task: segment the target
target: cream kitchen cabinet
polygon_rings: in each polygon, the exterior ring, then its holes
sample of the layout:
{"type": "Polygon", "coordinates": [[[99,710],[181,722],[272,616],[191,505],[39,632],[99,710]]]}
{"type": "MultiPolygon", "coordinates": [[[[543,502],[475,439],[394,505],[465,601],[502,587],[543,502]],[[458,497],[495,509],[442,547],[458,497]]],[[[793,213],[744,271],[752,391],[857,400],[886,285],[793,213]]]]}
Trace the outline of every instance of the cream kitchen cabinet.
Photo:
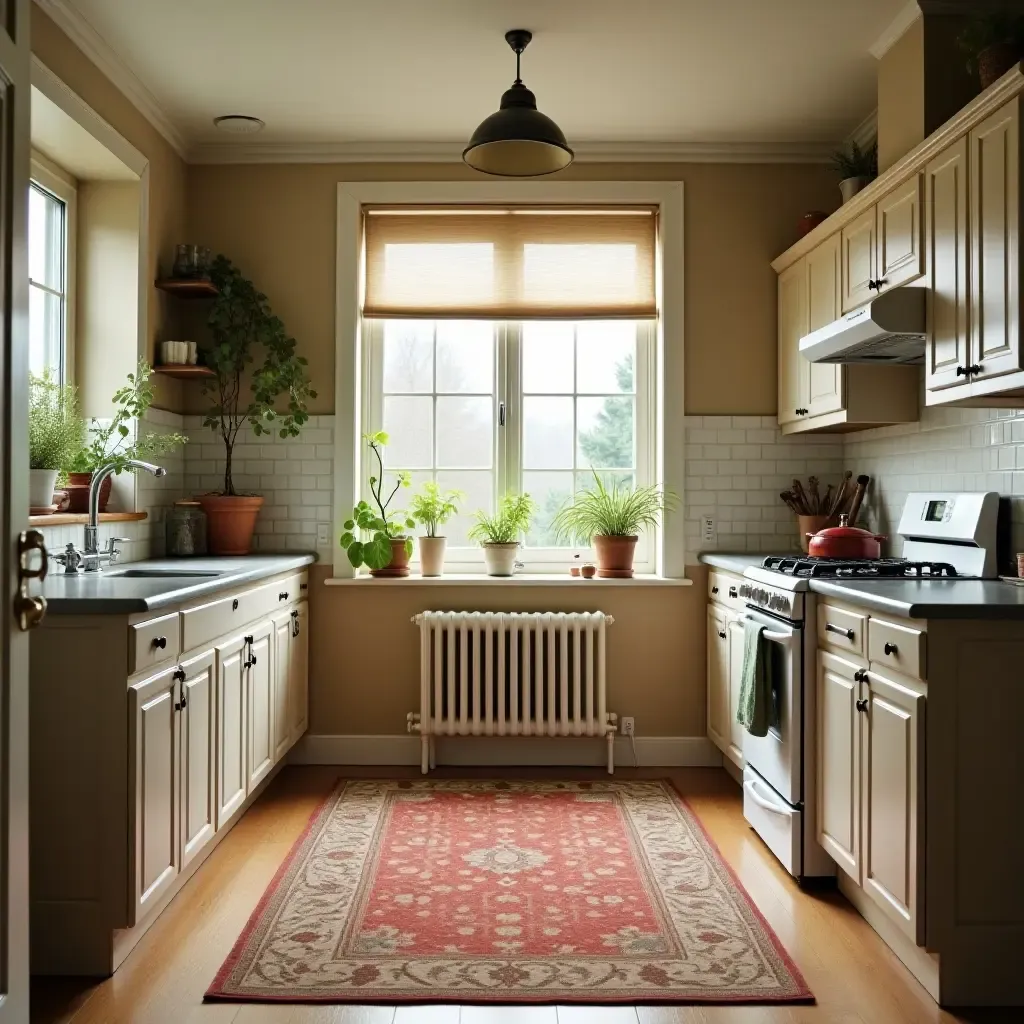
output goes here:
{"type": "Polygon", "coordinates": [[[875,287],[877,259],[877,222],[875,208],[870,208],[841,230],[841,248],[842,312],[845,313],[866,303],[875,297],[875,287]]]}
{"type": "Polygon", "coordinates": [[[724,753],[730,745],[729,708],[729,636],[728,632],[729,612],[712,603],[707,610],[707,722],[708,736],[724,753]]]}
{"type": "Polygon", "coordinates": [[[744,766],[743,747],[743,727],[736,721],[743,654],[743,604],[738,595],[739,578],[716,572],[711,574],[709,585],[710,602],[707,611],[707,729],[709,738],[741,773],[744,766]]]}
{"type": "Polygon", "coordinates": [[[32,953],[34,971],[41,974],[109,975],[263,789],[304,731],[308,720],[306,574],[289,558],[290,571],[258,584],[235,587],[160,613],[51,615],[34,635],[31,656],[32,841],[32,953]],[[272,616],[291,625],[282,639],[276,631],[272,616]],[[67,651],[75,651],[75,671],[68,671],[67,651]],[[238,611],[252,619],[236,622],[238,611]],[[278,701],[284,708],[279,727],[278,701]]]}

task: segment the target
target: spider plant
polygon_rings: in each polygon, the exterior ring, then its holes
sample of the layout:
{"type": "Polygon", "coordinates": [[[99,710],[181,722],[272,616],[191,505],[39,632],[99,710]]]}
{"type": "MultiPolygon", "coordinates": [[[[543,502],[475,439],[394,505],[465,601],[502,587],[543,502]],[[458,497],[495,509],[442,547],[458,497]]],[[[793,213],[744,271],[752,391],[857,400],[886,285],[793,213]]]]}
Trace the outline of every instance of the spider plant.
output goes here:
{"type": "Polygon", "coordinates": [[[518,494],[508,493],[500,500],[497,512],[492,516],[481,510],[474,511],[475,522],[468,534],[469,538],[485,546],[493,544],[514,544],[527,532],[536,509],[536,503],[528,493],[518,494]]]}
{"type": "Polygon", "coordinates": [[[663,513],[674,508],[676,504],[676,496],[655,486],[633,487],[617,480],[608,485],[593,470],[594,486],[578,492],[561,508],[552,521],[552,527],[561,542],[577,540],[588,544],[594,536],[634,537],[644,528],[656,527],[663,513]]]}

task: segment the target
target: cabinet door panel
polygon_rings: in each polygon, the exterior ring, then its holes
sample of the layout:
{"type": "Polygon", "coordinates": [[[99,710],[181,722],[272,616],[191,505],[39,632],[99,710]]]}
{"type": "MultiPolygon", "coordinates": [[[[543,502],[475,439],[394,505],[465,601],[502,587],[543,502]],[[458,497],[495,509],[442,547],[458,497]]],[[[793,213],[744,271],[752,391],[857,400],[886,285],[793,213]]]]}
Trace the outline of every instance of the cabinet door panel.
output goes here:
{"type": "Polygon", "coordinates": [[[799,354],[799,341],[808,331],[808,307],[806,262],[801,260],[780,274],[778,281],[778,418],[781,425],[800,420],[801,396],[804,389],[801,376],[802,366],[810,366],[799,354]]]}
{"type": "Polygon", "coordinates": [[[868,286],[876,277],[876,213],[874,206],[842,229],[841,238],[842,310],[845,313],[871,300],[876,293],[868,286]]]}
{"type": "Polygon", "coordinates": [[[866,715],[861,713],[862,769],[863,888],[866,894],[918,945],[924,942],[923,884],[922,785],[924,761],[924,697],[872,671],[868,673],[868,706],[866,715]]]}
{"type": "Polygon", "coordinates": [[[217,648],[218,691],[217,696],[217,829],[221,828],[237,811],[245,800],[247,775],[246,764],[247,733],[246,726],[246,672],[243,666],[247,645],[242,635],[217,648]]]}
{"type": "Polygon", "coordinates": [[[728,720],[729,730],[729,746],[726,752],[739,767],[744,765],[743,744],[745,730],[737,720],[745,640],[745,631],[742,617],[731,617],[728,624],[729,646],[728,672],[729,694],[728,720]]]}
{"type": "Polygon", "coordinates": [[[161,673],[130,688],[131,749],[134,761],[134,847],[131,925],[140,922],[171,886],[180,871],[178,830],[179,796],[179,723],[178,714],[179,684],[173,665],[161,673]]]}
{"type": "Polygon", "coordinates": [[[216,683],[214,650],[210,650],[183,663],[185,700],[181,712],[181,764],[182,868],[186,867],[214,836],[216,829],[216,733],[216,683]]]}
{"type": "Polygon", "coordinates": [[[729,741],[728,713],[729,709],[728,696],[728,645],[727,618],[725,612],[712,605],[707,609],[707,717],[709,738],[724,752],[728,749],[729,741]]]}
{"type": "Polygon", "coordinates": [[[968,198],[968,142],[966,136],[930,162],[926,169],[928,278],[927,303],[928,339],[926,353],[926,387],[931,390],[967,384],[967,377],[955,371],[969,366],[968,250],[969,246],[968,198]]]}
{"type": "Polygon", "coordinates": [[[291,737],[291,714],[290,710],[291,692],[291,666],[292,656],[291,647],[293,627],[293,621],[290,611],[274,616],[273,621],[273,664],[274,756],[276,761],[285,755],[290,745],[291,737]]]}
{"type": "Polygon", "coordinates": [[[290,648],[289,699],[290,743],[294,744],[308,729],[308,658],[309,636],[308,602],[303,601],[294,609],[295,618],[290,648]]]}
{"type": "MultiPolygon", "coordinates": [[[[840,237],[837,233],[807,255],[808,333],[830,324],[841,316],[841,276],[840,237]]],[[[801,385],[807,389],[801,396],[800,406],[808,408],[810,417],[842,410],[843,406],[843,367],[837,364],[808,362],[803,356],[798,356],[801,366],[799,370],[801,385]]]]}
{"type": "Polygon", "coordinates": [[[880,285],[879,292],[912,281],[924,273],[921,209],[921,176],[916,174],[912,179],[892,190],[877,203],[876,210],[878,240],[877,275],[880,285]]]}
{"type": "Polygon", "coordinates": [[[854,676],[859,666],[826,652],[819,652],[817,680],[817,830],[819,843],[855,881],[860,882],[859,742],[856,703],[859,685],[854,676]]]}
{"type": "Polygon", "coordinates": [[[1022,369],[1019,328],[1020,285],[1019,248],[1019,101],[1014,100],[970,132],[971,264],[971,353],[973,363],[982,367],[975,379],[992,377],[1022,369]]]}
{"type": "Polygon", "coordinates": [[[267,776],[274,764],[274,694],[271,649],[271,623],[267,622],[253,630],[248,652],[247,683],[248,722],[247,781],[247,792],[251,792],[267,776]]]}

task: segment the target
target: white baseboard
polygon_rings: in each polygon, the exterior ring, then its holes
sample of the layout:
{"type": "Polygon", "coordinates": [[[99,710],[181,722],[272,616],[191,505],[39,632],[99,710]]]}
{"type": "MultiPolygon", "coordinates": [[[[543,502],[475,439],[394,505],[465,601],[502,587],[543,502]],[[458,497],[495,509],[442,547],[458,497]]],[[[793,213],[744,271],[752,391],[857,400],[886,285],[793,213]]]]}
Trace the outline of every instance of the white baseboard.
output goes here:
{"type": "MultiPolygon", "coordinates": [[[[606,764],[606,743],[603,739],[588,737],[438,737],[436,745],[437,764],[463,766],[597,766],[606,764]]],[[[420,736],[416,735],[354,735],[306,734],[292,751],[290,762],[297,764],[379,765],[419,765],[421,756],[420,736]]],[[[635,738],[638,764],[642,767],[721,767],[721,752],[705,737],[639,737],[635,738]]],[[[616,736],[614,751],[615,764],[624,767],[633,766],[633,755],[628,737],[616,736]]]]}

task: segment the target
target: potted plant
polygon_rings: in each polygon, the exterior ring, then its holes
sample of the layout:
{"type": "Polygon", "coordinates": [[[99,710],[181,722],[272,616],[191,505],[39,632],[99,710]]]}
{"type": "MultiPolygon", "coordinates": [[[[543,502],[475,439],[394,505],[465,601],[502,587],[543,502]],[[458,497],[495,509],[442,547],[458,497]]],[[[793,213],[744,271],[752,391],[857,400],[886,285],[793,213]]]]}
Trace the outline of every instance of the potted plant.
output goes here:
{"type": "Polygon", "coordinates": [[[29,503],[33,509],[50,509],[53,504],[55,486],[58,475],[69,467],[81,448],[84,434],[84,423],[79,415],[76,390],[72,385],[61,385],[48,369],[40,376],[29,374],[29,446],[30,468],[29,503]]]}
{"type": "Polygon", "coordinates": [[[492,576],[509,577],[513,575],[521,536],[528,532],[536,507],[534,500],[528,493],[518,494],[510,493],[501,498],[497,512],[492,516],[481,510],[474,512],[475,523],[469,531],[469,538],[482,544],[488,575],[492,576]]]}
{"type": "Polygon", "coordinates": [[[552,522],[552,527],[560,540],[576,540],[592,544],[598,560],[597,576],[604,578],[632,578],[636,543],[641,529],[656,527],[663,513],[675,507],[675,497],[654,486],[636,487],[614,482],[608,487],[594,471],[594,488],[577,492],[558,512],[552,522]]]}
{"type": "Polygon", "coordinates": [[[418,538],[421,568],[421,574],[425,577],[441,576],[443,572],[446,544],[446,538],[437,534],[437,528],[447,523],[458,511],[458,503],[465,497],[461,491],[451,490],[443,493],[435,481],[427,481],[423,486],[420,493],[411,498],[410,515],[425,527],[426,534],[418,538]]]}
{"type": "Polygon", "coordinates": [[[387,498],[383,498],[384,480],[383,447],[387,445],[389,438],[386,432],[381,431],[363,436],[377,462],[377,472],[369,477],[369,482],[373,505],[361,499],[353,509],[352,517],[344,523],[344,531],[339,540],[354,569],[366,565],[373,577],[407,577],[410,573],[409,562],[413,549],[412,539],[404,531],[415,527],[415,522],[402,511],[390,508],[399,489],[410,486],[410,475],[405,472],[396,473],[394,485],[387,498]]]}
{"type": "MultiPolygon", "coordinates": [[[[147,460],[170,451],[188,442],[187,436],[178,433],[160,434],[150,432],[142,436],[138,435],[138,427],[154,400],[154,389],[151,382],[152,370],[146,360],[140,360],[136,372],[127,375],[127,384],[116,392],[112,399],[116,411],[105,427],[95,418],[90,421],[89,440],[77,453],[68,476],[69,511],[83,513],[88,510],[88,497],[93,472],[105,463],[115,462],[117,474],[126,470],[128,460],[147,460]]],[[[100,486],[100,511],[105,511],[111,490],[112,478],[108,476],[100,486]]]]}
{"type": "Polygon", "coordinates": [[[1024,15],[1003,10],[990,12],[971,19],[958,38],[959,45],[968,57],[967,70],[972,75],[977,75],[983,89],[991,85],[1020,61],[1024,53],[1024,15]]]}
{"type": "Polygon", "coordinates": [[[877,155],[877,141],[869,150],[862,150],[854,140],[848,150],[836,151],[832,157],[833,165],[840,176],[839,186],[844,204],[851,199],[878,175],[877,155]]]}
{"type": "Polygon", "coordinates": [[[218,290],[207,319],[211,339],[203,350],[205,363],[215,375],[204,380],[203,393],[212,401],[204,417],[204,425],[220,435],[225,447],[224,485],[222,491],[196,496],[208,518],[208,548],[212,554],[248,554],[263,497],[238,493],[233,482],[233,451],[242,427],[248,423],[256,437],[276,430],[281,438],[297,436],[308,418],[307,401],[317,395],[310,387],[306,359],[296,354],[296,340],[288,335],[280,318],[273,314],[265,297],[224,255],[217,255],[210,268],[210,278],[218,290]]]}

